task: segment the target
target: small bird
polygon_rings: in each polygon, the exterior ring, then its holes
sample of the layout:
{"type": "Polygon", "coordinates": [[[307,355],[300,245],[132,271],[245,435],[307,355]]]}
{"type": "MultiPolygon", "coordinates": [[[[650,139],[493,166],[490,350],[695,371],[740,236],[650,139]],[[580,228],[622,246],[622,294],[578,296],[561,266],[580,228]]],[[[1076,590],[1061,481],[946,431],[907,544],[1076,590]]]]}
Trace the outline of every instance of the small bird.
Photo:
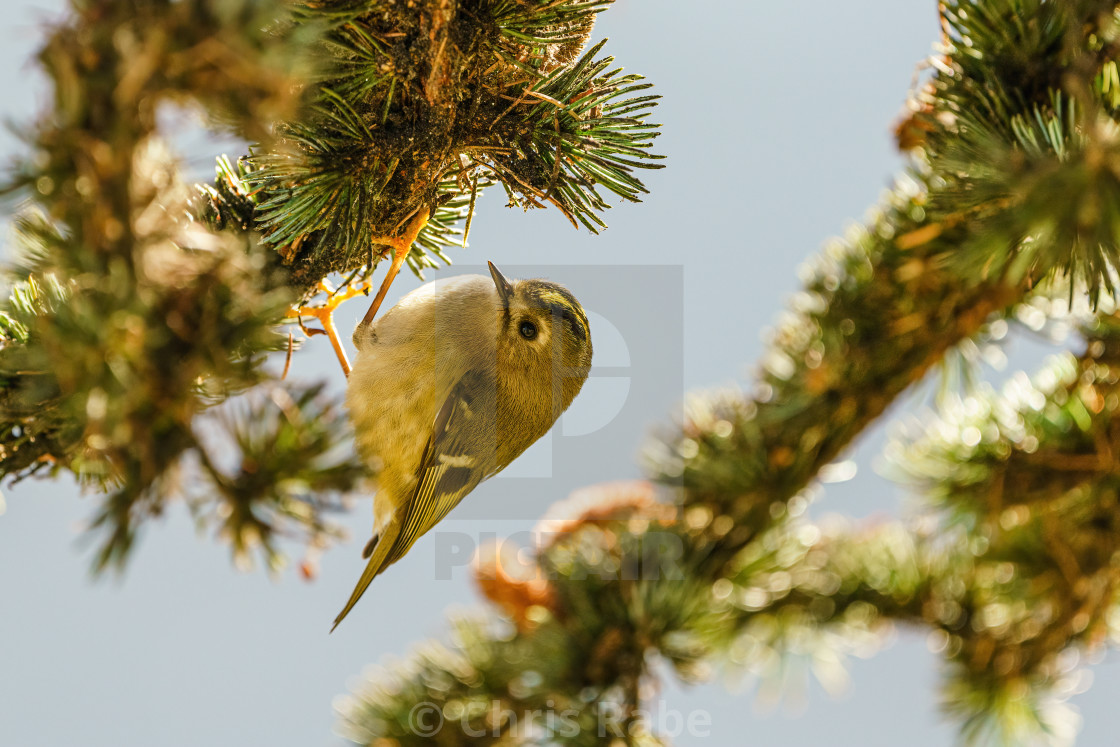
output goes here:
{"type": "Polygon", "coordinates": [[[331,631],[342,621],[378,574],[395,562],[481,482],[499,472],[547,432],[580,392],[591,367],[592,347],[588,319],[580,303],[565,287],[541,279],[510,281],[490,262],[490,276],[469,275],[428,283],[411,292],[375,323],[367,316],[352,335],[358,354],[348,383],[347,404],[354,427],[358,453],[377,469],[377,489],[374,499],[374,533],[363,553],[368,565],[331,631]]]}

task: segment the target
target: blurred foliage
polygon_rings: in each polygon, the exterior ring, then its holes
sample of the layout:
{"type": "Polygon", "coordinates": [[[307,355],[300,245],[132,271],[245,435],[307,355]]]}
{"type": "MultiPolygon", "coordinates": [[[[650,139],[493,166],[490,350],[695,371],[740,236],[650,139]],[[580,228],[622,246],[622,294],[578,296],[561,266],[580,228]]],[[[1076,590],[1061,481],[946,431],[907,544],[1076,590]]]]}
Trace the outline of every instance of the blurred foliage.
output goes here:
{"type": "Polygon", "coordinates": [[[161,514],[171,499],[189,499],[230,542],[238,558],[259,547],[271,566],[281,560],[271,536],[288,533],[319,544],[333,531],[325,520],[323,499],[310,491],[346,493],[366,474],[348,450],[345,430],[313,388],[287,385],[283,408],[277,395],[250,420],[218,414],[224,401],[258,387],[281,391],[261,365],[267,354],[286,346],[275,325],[296,297],[264,247],[249,234],[214,233],[190,217],[191,191],[179,181],[176,161],[159,138],[156,112],[167,103],[201,107],[215,124],[247,137],[267,137],[267,123],[293,108],[295,82],[303,69],[295,52],[314,39],[306,33],[267,31],[285,11],[282,3],[191,0],[173,4],[137,2],[77,2],[70,17],[51,29],[38,60],[55,84],[52,106],[24,135],[28,153],[11,167],[8,195],[30,198],[17,220],[16,256],[8,271],[14,284],[0,323],[0,474],[17,479],[69,470],[91,491],[103,494],[90,522],[100,542],[94,567],[123,566],[146,519],[161,514]],[[214,467],[216,447],[207,441],[218,432],[239,449],[231,473],[214,467]]]}

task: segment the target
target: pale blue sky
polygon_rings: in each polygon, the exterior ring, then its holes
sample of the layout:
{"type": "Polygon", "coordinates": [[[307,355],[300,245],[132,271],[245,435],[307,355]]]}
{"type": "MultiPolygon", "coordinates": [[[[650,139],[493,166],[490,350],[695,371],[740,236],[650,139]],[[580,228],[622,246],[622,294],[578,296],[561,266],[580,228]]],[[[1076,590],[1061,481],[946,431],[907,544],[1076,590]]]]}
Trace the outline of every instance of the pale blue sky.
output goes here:
{"type": "MultiPolygon", "coordinates": [[[[452,250],[458,273],[493,260],[514,276],[527,271],[565,281],[600,319],[594,333],[601,376],[585,391],[561,435],[533,450],[513,472],[481,487],[442,526],[444,540],[525,531],[555,501],[582,484],[639,474],[633,459],[648,428],[664,421],[685,390],[744,379],[762,348],[759,336],[797,286],[796,266],[871,206],[901,164],[889,136],[915,68],[937,36],[936,3],[889,0],[795,3],[725,1],[621,0],[599,20],[595,35],[611,37],[607,49],[629,70],[647,75],[665,98],[653,117],[666,125],[658,149],[669,156],[668,169],[647,175],[652,194],[642,205],[621,205],[607,214],[610,230],[597,237],[577,232],[555,211],[526,214],[504,209],[496,192],[481,199],[468,250],[452,250]],[[642,293],[640,277],[657,285],[655,297],[642,293]],[[595,423],[595,415],[621,409],[609,423],[595,423]]],[[[446,611],[481,606],[465,567],[437,575],[437,537],[430,535],[379,580],[334,636],[326,631],[360,572],[359,552],[370,523],[368,499],[346,519],[355,539],[325,555],[319,580],[307,584],[289,571],[273,582],[262,572],[235,572],[225,547],[196,531],[182,506],[148,527],[124,578],[91,581],[81,527],[97,501],[65,481],[24,483],[4,491],[6,510],[0,524],[0,744],[24,747],[65,744],[113,747],[337,745],[331,702],[356,676],[428,637],[444,635],[446,611]]],[[[660,697],[669,709],[710,711],[712,743],[758,747],[813,745],[950,746],[956,731],[936,713],[937,659],[926,651],[923,635],[903,630],[876,658],[854,662],[848,694],[834,700],[815,687],[801,711],[758,712],[750,690],[729,693],[720,682],[684,690],[667,677],[660,697]]],[[[62,2],[14,0],[0,50],[6,71],[3,115],[25,121],[45,98],[43,80],[26,62],[39,40],[38,23],[62,2]]],[[[868,468],[882,438],[879,426],[857,448],[858,477],[828,490],[815,510],[860,517],[899,514],[902,493],[868,468]]],[[[1120,679],[1114,655],[1095,667],[1096,687],[1076,700],[1086,719],[1080,744],[1111,744],[1117,721],[1111,693],[1120,679]]],[[[338,392],[344,382],[322,337],[297,355],[296,377],[327,377],[338,392]]],[[[212,156],[231,146],[191,136],[187,164],[199,175],[211,174],[212,156]]],[[[339,314],[339,327],[349,330],[362,310],[358,301],[339,314]]],[[[407,273],[396,283],[390,302],[418,284],[407,273]]],[[[5,133],[0,149],[9,154],[17,144],[5,133]]],[[[704,740],[682,734],[676,744],[701,744],[704,740]]]]}

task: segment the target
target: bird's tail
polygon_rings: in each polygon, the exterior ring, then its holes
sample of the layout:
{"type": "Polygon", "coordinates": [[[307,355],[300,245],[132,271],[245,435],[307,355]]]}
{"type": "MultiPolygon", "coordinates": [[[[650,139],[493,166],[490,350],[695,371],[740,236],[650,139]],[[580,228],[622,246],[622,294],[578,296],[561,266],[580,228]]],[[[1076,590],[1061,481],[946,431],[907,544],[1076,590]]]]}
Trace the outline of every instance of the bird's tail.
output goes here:
{"type": "Polygon", "coordinates": [[[400,522],[393,518],[380,534],[375,548],[355,588],[345,606],[335,619],[331,629],[331,633],[346,616],[359,600],[375,577],[382,571],[391,550],[395,544],[401,528],[400,522]]]}

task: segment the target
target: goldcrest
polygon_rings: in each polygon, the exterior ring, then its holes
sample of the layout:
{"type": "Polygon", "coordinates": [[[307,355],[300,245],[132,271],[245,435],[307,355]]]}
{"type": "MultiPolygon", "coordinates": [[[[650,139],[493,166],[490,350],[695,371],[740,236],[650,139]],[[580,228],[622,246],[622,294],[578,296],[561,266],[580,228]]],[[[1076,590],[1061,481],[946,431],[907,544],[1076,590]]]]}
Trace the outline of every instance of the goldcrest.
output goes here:
{"type": "Polygon", "coordinates": [[[581,390],[591,366],[592,348],[588,319],[580,303],[565,287],[543,280],[507,280],[491,262],[490,277],[472,274],[426,284],[409,293],[375,322],[359,324],[352,338],[358,353],[348,384],[347,404],[354,427],[358,453],[377,471],[373,536],[362,555],[369,561],[346,605],[333,623],[337,627],[379,573],[396,561],[482,481],[498,473],[548,431],[581,390]]]}

